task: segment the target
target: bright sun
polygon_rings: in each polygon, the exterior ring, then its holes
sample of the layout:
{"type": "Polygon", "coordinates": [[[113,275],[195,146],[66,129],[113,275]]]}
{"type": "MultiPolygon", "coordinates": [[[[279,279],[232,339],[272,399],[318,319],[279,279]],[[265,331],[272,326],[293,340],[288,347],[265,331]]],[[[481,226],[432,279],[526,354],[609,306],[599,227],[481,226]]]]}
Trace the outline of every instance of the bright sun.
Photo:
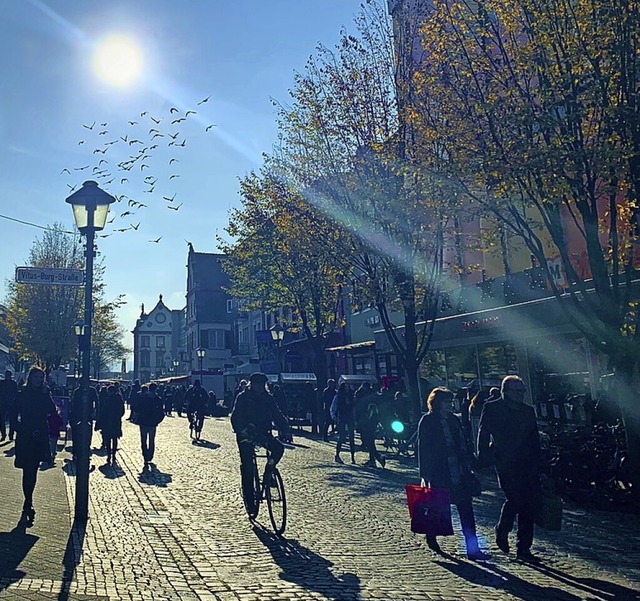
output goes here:
{"type": "Polygon", "coordinates": [[[93,67],[96,74],[105,81],[111,84],[119,86],[126,86],[132,83],[141,72],[143,64],[142,55],[138,46],[129,38],[119,35],[115,35],[102,40],[96,47],[93,58],[93,67]]]}

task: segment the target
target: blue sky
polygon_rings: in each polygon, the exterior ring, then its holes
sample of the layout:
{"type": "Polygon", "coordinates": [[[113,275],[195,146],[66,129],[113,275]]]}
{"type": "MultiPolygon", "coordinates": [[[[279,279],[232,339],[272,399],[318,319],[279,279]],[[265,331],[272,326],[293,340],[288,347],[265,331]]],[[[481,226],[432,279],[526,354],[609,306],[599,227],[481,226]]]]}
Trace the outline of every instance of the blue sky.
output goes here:
{"type": "MultiPolygon", "coordinates": [[[[331,47],[337,42],[342,25],[352,31],[360,0],[141,0],[133,1],[5,0],[0,21],[0,214],[40,225],[60,222],[74,230],[70,207],[64,201],[72,188],[91,178],[122,200],[114,205],[110,217],[116,217],[97,244],[106,267],[107,298],[124,294],[128,304],[120,311],[121,323],[131,331],[141,303],[152,307],[162,292],[166,304],[175,309],[184,306],[187,240],[199,251],[216,252],[215,234],[223,232],[230,209],[238,205],[238,179],[261,164],[261,153],[270,151],[276,135],[275,114],[270,98],[285,101],[296,70],[301,70],[319,42],[331,47]],[[109,35],[125,36],[137,44],[143,58],[142,74],[130,86],[113,86],[96,74],[93,61],[95,51],[109,35]]],[[[5,281],[14,277],[14,267],[25,264],[38,229],[0,218],[0,273],[4,298],[5,281]]]]}

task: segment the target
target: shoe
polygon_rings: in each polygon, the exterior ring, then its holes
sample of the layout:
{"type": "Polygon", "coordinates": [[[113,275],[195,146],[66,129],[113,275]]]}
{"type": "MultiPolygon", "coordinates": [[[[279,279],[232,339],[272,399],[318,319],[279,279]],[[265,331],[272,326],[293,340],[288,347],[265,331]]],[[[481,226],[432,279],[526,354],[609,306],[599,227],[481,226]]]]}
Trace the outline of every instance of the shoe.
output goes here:
{"type": "Polygon", "coordinates": [[[23,517],[30,521],[33,521],[35,517],[35,509],[31,506],[24,506],[22,512],[23,517]]]}
{"type": "Polygon", "coordinates": [[[344,462],[339,455],[336,455],[334,461],[339,464],[344,464],[344,462]]]}
{"type": "Polygon", "coordinates": [[[537,556],[533,554],[528,550],[524,550],[522,551],[518,551],[516,557],[517,560],[530,563],[540,563],[541,559],[537,556]]]}
{"type": "Polygon", "coordinates": [[[508,533],[500,530],[496,525],[494,530],[495,532],[496,544],[503,553],[508,555],[510,550],[509,546],[508,537],[508,533]]]}
{"type": "Polygon", "coordinates": [[[355,457],[352,456],[351,460],[351,464],[356,464],[356,460],[355,457]]]}
{"type": "Polygon", "coordinates": [[[427,545],[430,549],[436,553],[441,554],[442,554],[442,550],[435,536],[426,536],[426,541],[427,545]]]}
{"type": "Polygon", "coordinates": [[[386,465],[386,459],[384,455],[380,455],[379,461],[383,469],[386,465]]]}
{"type": "Polygon", "coordinates": [[[365,467],[375,467],[375,461],[368,460],[362,465],[365,467]]]}
{"type": "Polygon", "coordinates": [[[479,550],[475,550],[477,551],[467,552],[467,557],[469,560],[476,561],[485,561],[490,559],[491,555],[487,553],[485,553],[479,550]]]}

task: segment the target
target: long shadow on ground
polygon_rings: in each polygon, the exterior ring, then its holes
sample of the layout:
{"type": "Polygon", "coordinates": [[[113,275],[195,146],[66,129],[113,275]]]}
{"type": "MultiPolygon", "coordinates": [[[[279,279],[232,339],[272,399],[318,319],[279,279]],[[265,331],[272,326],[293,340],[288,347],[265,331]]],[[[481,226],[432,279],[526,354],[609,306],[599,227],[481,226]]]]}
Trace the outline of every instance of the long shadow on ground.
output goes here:
{"type": "Polygon", "coordinates": [[[259,527],[255,527],[254,531],[257,537],[269,551],[275,561],[282,571],[280,575],[281,579],[297,584],[307,590],[317,592],[330,599],[337,601],[355,601],[359,599],[360,587],[360,580],[355,574],[345,573],[340,576],[334,575],[330,569],[333,563],[303,546],[294,539],[287,539],[279,537],[270,532],[259,527]]]}
{"type": "Polygon", "coordinates": [[[27,519],[21,518],[17,525],[9,532],[0,532],[0,591],[23,578],[26,574],[17,568],[21,564],[37,541],[39,537],[27,533],[26,530],[29,525],[27,519]]]}

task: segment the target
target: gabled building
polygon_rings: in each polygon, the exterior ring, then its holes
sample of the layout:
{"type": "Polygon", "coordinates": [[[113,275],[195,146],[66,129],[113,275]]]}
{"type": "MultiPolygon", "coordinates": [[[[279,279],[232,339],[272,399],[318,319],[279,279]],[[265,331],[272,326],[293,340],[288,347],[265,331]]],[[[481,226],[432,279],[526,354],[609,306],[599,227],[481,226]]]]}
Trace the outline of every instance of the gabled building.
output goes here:
{"type": "Polygon", "coordinates": [[[134,379],[139,379],[142,384],[169,375],[174,367],[174,361],[180,357],[180,347],[181,333],[184,329],[184,310],[171,310],[163,302],[163,297],[160,293],[158,302],[149,313],[145,312],[144,303],[141,308],[141,313],[132,332],[134,339],[133,350],[134,372],[134,379]]]}

